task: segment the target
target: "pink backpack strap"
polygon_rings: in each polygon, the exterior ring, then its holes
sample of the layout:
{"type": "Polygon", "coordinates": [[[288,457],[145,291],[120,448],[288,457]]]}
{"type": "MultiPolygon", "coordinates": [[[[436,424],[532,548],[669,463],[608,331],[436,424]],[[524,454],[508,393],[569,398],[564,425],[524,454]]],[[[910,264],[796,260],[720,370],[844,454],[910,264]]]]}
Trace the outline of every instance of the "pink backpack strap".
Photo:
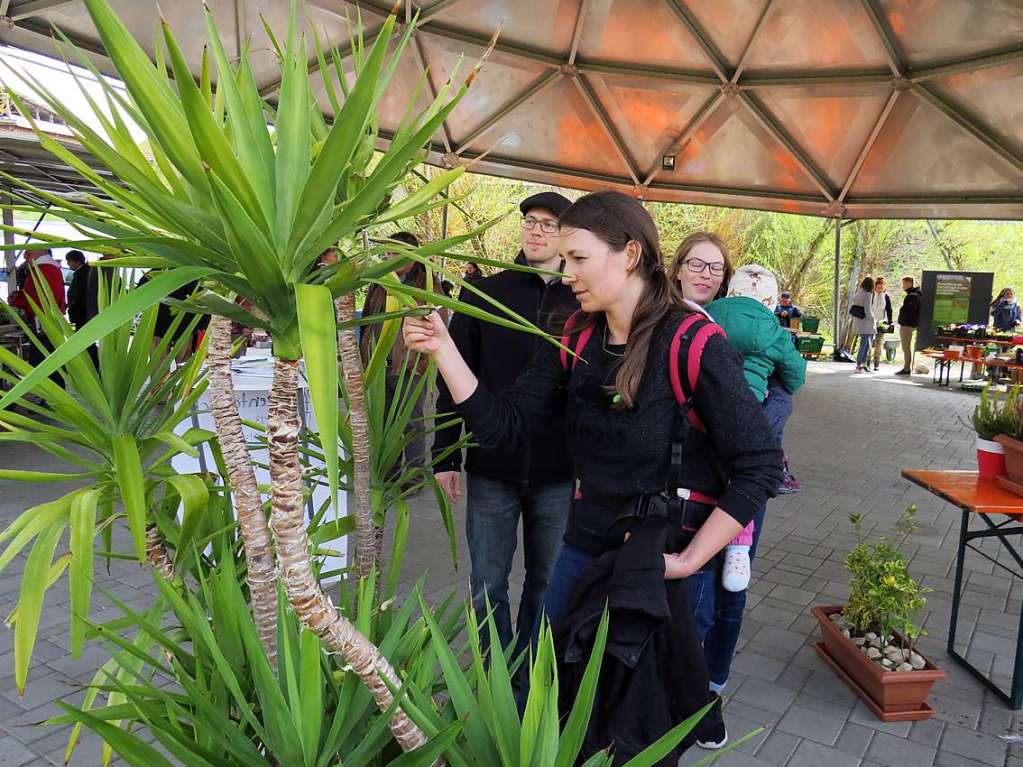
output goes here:
{"type": "Polygon", "coordinates": [[[704,426],[693,408],[690,401],[695,394],[698,382],[703,352],[710,338],[715,335],[726,336],[722,327],[695,313],[687,316],[679,324],[672,339],[669,358],[669,374],[674,395],[679,406],[690,405],[686,414],[692,427],[705,432],[704,426]],[[687,349],[686,360],[686,382],[682,381],[678,362],[683,339],[693,326],[702,321],[703,323],[693,334],[687,349]]]}
{"type": "Polygon", "coordinates": [[[572,350],[574,354],[570,365],[568,357],[568,348],[570,344],[572,330],[581,312],[575,311],[566,321],[563,334],[561,339],[560,360],[563,371],[567,372],[574,369],[580,355],[593,333],[595,325],[591,324],[582,329],[577,338],[576,343],[572,350]]]}

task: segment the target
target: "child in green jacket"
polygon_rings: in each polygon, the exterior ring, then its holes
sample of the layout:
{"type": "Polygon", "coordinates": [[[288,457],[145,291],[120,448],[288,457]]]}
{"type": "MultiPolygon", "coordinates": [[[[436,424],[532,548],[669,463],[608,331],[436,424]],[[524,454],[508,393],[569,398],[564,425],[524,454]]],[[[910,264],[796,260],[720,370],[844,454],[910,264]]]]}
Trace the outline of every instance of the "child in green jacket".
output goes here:
{"type": "MultiPolygon", "coordinates": [[[[777,279],[768,269],[758,265],[748,265],[737,269],[729,285],[728,295],[705,305],[705,311],[727,332],[730,343],[743,353],[745,377],[752,391],[762,403],[777,440],[781,445],[785,423],[792,411],[792,395],[805,382],[806,363],[796,348],[791,333],[779,323],[773,311],[778,293],[777,279]]],[[[753,542],[754,523],[750,523],[725,549],[722,584],[727,591],[741,591],[747,589],[750,579],[750,548],[753,542]]]]}

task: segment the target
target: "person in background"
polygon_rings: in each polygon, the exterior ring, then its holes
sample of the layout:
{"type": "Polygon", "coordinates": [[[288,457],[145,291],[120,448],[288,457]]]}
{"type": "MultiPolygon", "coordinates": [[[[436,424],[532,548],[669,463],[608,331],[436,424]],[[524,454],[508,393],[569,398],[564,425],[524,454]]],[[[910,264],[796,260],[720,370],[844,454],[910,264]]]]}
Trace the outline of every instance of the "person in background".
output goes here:
{"type": "Polygon", "coordinates": [[[878,372],[884,346],[884,336],[893,330],[893,312],[891,299],[885,289],[885,277],[877,276],[874,281],[873,304],[873,313],[877,326],[873,342],[873,370],[878,372]]]}
{"type": "Polygon", "coordinates": [[[921,308],[922,296],[920,289],[915,286],[915,282],[913,276],[904,276],[901,281],[905,296],[897,317],[900,330],[900,339],[904,360],[904,366],[895,374],[902,376],[911,375],[914,359],[913,335],[919,324],[919,316],[921,308]]]}
{"type": "Polygon", "coordinates": [[[873,278],[865,277],[854,294],[850,307],[850,314],[852,318],[852,331],[858,338],[860,342],[857,355],[856,372],[865,372],[869,370],[870,353],[877,328],[874,312],[874,292],[875,288],[873,278]]]}
{"type": "MultiPolygon", "coordinates": [[[[806,363],[793,344],[792,338],[773,313],[778,292],[776,276],[761,265],[749,265],[733,271],[725,243],[715,233],[695,232],[682,241],[667,276],[680,285],[684,299],[700,306],[725,330],[729,341],[742,355],[744,376],[749,387],[763,409],[777,444],[781,448],[785,425],[792,412],[794,392],[805,382],[806,363]]],[[[752,520],[723,550],[719,588],[714,587],[715,572],[707,569],[690,577],[690,599],[703,642],[711,692],[720,697],[726,685],[744,617],[752,559],[763,527],[767,501],[757,507],[752,520]]],[[[719,748],[728,741],[724,720],[714,712],[708,717],[698,744],[706,748],[719,748]]]]}
{"type": "Polygon", "coordinates": [[[88,303],[89,267],[81,250],[70,250],[66,256],[67,265],[74,273],[67,294],[67,306],[68,318],[77,331],[88,322],[88,303]]]}
{"type": "MultiPolygon", "coordinates": [[[[404,375],[405,390],[415,386],[414,379],[426,373],[429,363],[427,356],[409,353],[399,332],[388,355],[385,385],[387,403],[392,402],[404,375]]],[[[424,424],[424,405],[428,389],[424,386],[411,411],[409,426],[412,436],[404,448],[404,465],[422,467],[426,465],[427,446],[424,424]]],[[[427,289],[427,268],[418,261],[408,260],[393,272],[403,284],[423,290],[427,289]]],[[[386,313],[387,309],[387,291],[382,285],[374,284],[369,288],[363,309],[363,317],[386,313]]],[[[360,350],[364,365],[368,365],[383,328],[383,323],[364,324],[360,339],[360,350]]],[[[415,235],[405,230],[389,235],[389,239],[402,243],[412,248],[419,248],[420,242],[415,235]]],[[[435,279],[433,286],[435,292],[441,292],[441,283],[435,279]]],[[[397,252],[390,252],[387,257],[394,258],[398,256],[397,252]]],[[[447,318],[447,310],[440,309],[441,316],[447,318]]]]}
{"type": "Polygon", "coordinates": [[[463,278],[466,282],[476,283],[482,280],[485,276],[479,266],[473,262],[469,262],[465,268],[463,278]]]}
{"type": "Polygon", "coordinates": [[[774,308],[774,313],[782,327],[786,328],[790,328],[792,319],[799,319],[803,316],[801,311],[792,302],[791,292],[785,291],[780,294],[778,303],[774,308]]]}
{"type": "MultiPolygon", "coordinates": [[[[10,294],[8,301],[11,306],[22,311],[25,315],[27,324],[36,334],[45,349],[52,351],[52,346],[48,338],[38,325],[34,307],[45,309],[45,294],[51,296],[61,313],[66,312],[67,306],[62,270],[54,259],[49,249],[34,249],[25,251],[24,260],[27,267],[23,281],[23,287],[10,294]]],[[[45,356],[43,351],[34,344],[30,344],[29,362],[34,365],[41,363],[45,356]]],[[[56,382],[63,381],[55,372],[50,378],[56,382]]]]}
{"type": "MultiPolygon", "coordinates": [[[[625,567],[628,523],[640,504],[657,501],[669,509],[682,498],[688,532],[679,524],[680,541],[661,539],[657,566],[623,572],[622,579],[643,585],[655,576],[658,589],[635,594],[636,609],[641,616],[645,600],[668,606],[674,634],[683,645],[670,676],[686,675],[683,694],[703,704],[708,696],[706,670],[688,601],[690,583],[667,589],[661,579],[691,578],[707,566],[714,584],[718,570],[713,561],[724,546],[750,522],[757,508],[773,495],[781,479],[781,455],[762,409],[744,382],[741,354],[708,324],[692,404],[705,429],[689,428],[667,373],[673,368],[686,372],[689,346],[676,332],[694,310],[665,275],[656,226],[639,200],[608,190],[583,196],[561,215],[559,250],[565,258],[564,272],[584,312],[566,339],[580,361],[576,366],[555,346],[545,343],[512,387],[497,395],[474,374],[437,318],[405,318],[404,329],[409,343],[432,354],[459,410],[481,445],[526,452],[530,433],[547,431],[553,419],[564,413],[568,446],[577,477],[565,538],[543,604],[552,626],[570,618],[575,595],[589,574],[611,560],[625,567]],[[678,626],[671,605],[676,597],[682,601],[678,626]]],[[[693,249],[687,267],[706,289],[723,274],[723,265],[693,249]]],[[[697,732],[697,742],[720,748],[726,739],[723,722],[717,732],[703,734],[707,720],[723,721],[718,697],[697,732]]],[[[631,724],[642,713],[630,709],[611,721],[631,724]]],[[[635,655],[646,656],[637,639],[635,655]]]]}
{"type": "Polygon", "coordinates": [[[1021,323],[1021,312],[1019,304],[1016,302],[1013,289],[1006,286],[990,306],[990,312],[995,330],[1002,332],[1014,331],[1021,323]]]}
{"type": "MultiPolygon", "coordinates": [[[[473,606],[481,618],[486,615],[488,598],[502,644],[507,648],[517,630],[519,648],[524,647],[537,618],[561,544],[571,500],[573,469],[565,439],[563,418],[559,413],[546,428],[528,436],[519,449],[506,444],[469,448],[466,452],[466,533],[469,549],[473,606]],[[517,545],[520,518],[523,530],[525,578],[517,617],[513,628],[509,595],[509,578],[517,545]]],[[[450,335],[458,351],[482,385],[497,396],[510,389],[535,356],[548,345],[538,337],[500,327],[456,311],[450,323],[450,335]]],[[[474,287],[547,331],[558,332],[568,315],[578,307],[570,287],[557,276],[505,270],[480,280],[474,287]]],[[[555,192],[542,192],[520,202],[521,223],[520,248],[515,263],[560,273],[558,218],[572,203],[555,192]]],[[[453,503],[461,496],[462,453],[450,449],[461,438],[462,426],[458,424],[438,432],[434,441],[435,477],[453,503]]],[[[454,412],[456,405],[445,382],[438,380],[437,414],[454,412]]],[[[471,291],[462,290],[461,301],[485,309],[490,305],[471,291]]]]}

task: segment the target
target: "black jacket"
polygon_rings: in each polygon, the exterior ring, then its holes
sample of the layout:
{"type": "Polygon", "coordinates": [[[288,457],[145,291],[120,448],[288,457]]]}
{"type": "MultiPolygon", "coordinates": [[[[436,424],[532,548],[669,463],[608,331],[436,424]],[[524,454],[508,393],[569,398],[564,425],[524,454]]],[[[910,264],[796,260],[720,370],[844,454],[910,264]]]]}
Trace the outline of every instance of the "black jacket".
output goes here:
{"type": "MultiPolygon", "coordinates": [[[[497,444],[467,449],[466,470],[475,475],[498,481],[528,483],[531,487],[570,480],[573,472],[565,441],[563,414],[557,414],[540,430],[515,447],[497,444]]],[[[455,312],[448,331],[468,365],[488,391],[498,395],[512,386],[542,346],[555,348],[536,336],[508,329],[455,312]]],[[[548,283],[535,274],[506,270],[480,280],[475,286],[493,299],[547,331],[559,334],[565,320],[578,306],[570,288],[559,280],[548,283]]],[[[433,446],[434,456],[439,455],[460,439],[463,426],[459,424],[437,432],[433,446]]],[[[438,376],[437,414],[451,413],[456,409],[446,386],[438,376]]],[[[471,291],[463,290],[459,298],[464,302],[499,315],[498,310],[471,291]]],[[[456,451],[434,467],[434,471],[458,471],[461,467],[461,452],[456,451]]],[[[526,263],[521,252],[515,263],[526,263]]]]}
{"type": "Polygon", "coordinates": [[[90,283],[94,286],[98,285],[95,279],[90,279],[90,272],[92,268],[89,264],[85,264],[74,272],[67,294],[67,307],[68,317],[71,323],[76,329],[80,329],[91,317],[89,313],[89,291],[90,283]]]}
{"type": "Polygon", "coordinates": [[[901,307],[898,314],[898,324],[902,326],[917,328],[918,326],[922,300],[922,294],[920,288],[914,287],[907,290],[901,307]]]}
{"type": "MultiPolygon", "coordinates": [[[[709,702],[708,677],[701,643],[691,610],[686,579],[665,581],[663,553],[681,551],[684,542],[679,521],[651,516],[633,526],[631,537],[623,546],[596,559],[577,589],[565,620],[554,629],[559,667],[559,698],[562,717],[568,714],[579,692],[605,605],[609,612],[608,636],[590,721],[585,737],[580,762],[610,745],[616,766],[625,763],[709,702]]],[[[695,738],[695,729],[674,751],[655,764],[672,767],[695,738]]]]}
{"type": "MultiPolygon", "coordinates": [[[[584,494],[625,499],[665,490],[680,410],[669,379],[669,352],[674,331],[684,316],[680,308],[670,312],[655,331],[635,407],[616,410],[602,387],[610,380],[618,359],[604,345],[604,322],[600,319],[571,373],[563,369],[558,348],[548,343],[511,389],[497,395],[482,384],[457,408],[480,445],[518,451],[528,436],[564,413],[568,446],[584,494]]],[[[707,431],[692,430],[685,441],[682,476],[678,485],[718,500],[718,506],[744,526],[752,519],[756,509],[774,495],[782,479],[783,457],[759,404],[744,379],[741,355],[723,336],[715,335],[705,345],[693,405],[707,431]]],[[[569,517],[569,531],[585,527],[586,520],[575,520],[575,503],[569,517]]],[[[585,541],[565,538],[576,547],[587,548],[585,541]]],[[[685,360],[672,360],[686,376],[685,360]]]]}

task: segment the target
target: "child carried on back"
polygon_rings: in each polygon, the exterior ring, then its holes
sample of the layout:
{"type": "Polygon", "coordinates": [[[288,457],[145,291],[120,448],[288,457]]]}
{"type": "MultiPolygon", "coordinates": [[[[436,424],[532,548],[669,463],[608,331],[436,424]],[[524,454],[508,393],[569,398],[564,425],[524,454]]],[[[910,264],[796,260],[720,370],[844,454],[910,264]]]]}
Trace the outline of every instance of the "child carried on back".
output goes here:
{"type": "MultiPolygon", "coordinates": [[[[745,378],[751,389],[762,404],[780,447],[785,425],[792,411],[792,396],[805,381],[806,363],[797,350],[791,333],[780,325],[774,311],[778,293],[777,278],[761,265],[748,265],[738,268],[729,285],[728,295],[707,305],[705,310],[726,332],[730,342],[743,353],[745,378]]],[[[752,521],[725,549],[722,585],[728,591],[744,591],[749,585],[751,548],[755,542],[755,527],[752,521]]]]}

